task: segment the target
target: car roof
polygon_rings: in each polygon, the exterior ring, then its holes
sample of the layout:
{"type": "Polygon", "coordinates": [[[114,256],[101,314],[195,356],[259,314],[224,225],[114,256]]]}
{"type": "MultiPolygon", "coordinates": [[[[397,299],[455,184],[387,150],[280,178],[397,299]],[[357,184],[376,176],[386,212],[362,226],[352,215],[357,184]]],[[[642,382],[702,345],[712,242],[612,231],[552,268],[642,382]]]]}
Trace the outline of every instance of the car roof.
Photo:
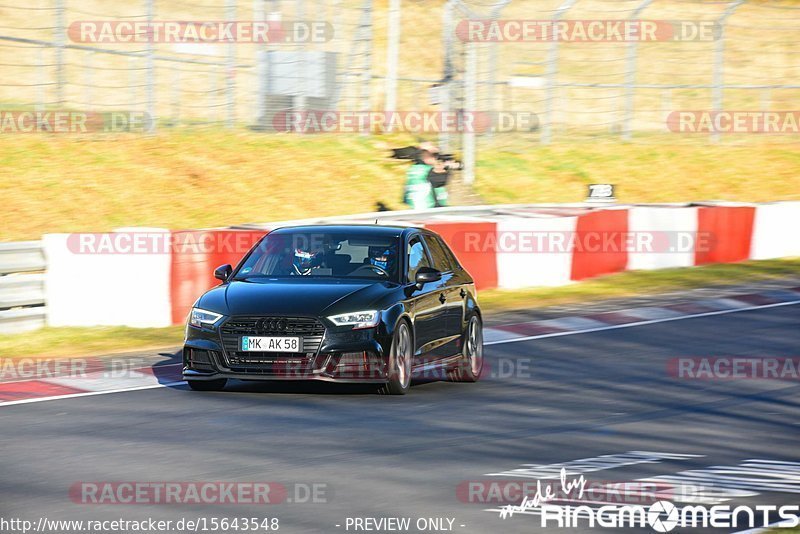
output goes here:
{"type": "Polygon", "coordinates": [[[305,225],[281,227],[273,230],[269,233],[311,232],[319,232],[344,233],[353,232],[362,235],[369,235],[389,237],[398,237],[403,235],[404,231],[418,231],[423,230],[420,228],[395,225],[367,224],[324,224],[320,225],[305,225]]]}

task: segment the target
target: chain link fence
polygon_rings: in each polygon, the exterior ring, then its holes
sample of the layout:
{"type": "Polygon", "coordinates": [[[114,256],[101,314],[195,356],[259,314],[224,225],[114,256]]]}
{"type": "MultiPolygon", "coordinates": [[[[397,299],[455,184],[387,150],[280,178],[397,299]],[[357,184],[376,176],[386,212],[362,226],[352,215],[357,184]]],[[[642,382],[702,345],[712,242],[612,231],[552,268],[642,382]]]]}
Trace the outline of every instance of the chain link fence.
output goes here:
{"type": "Polygon", "coordinates": [[[585,0],[416,1],[330,0],[203,0],[201,4],[179,0],[139,0],[122,4],[99,0],[0,0],[0,99],[6,109],[77,109],[83,111],[140,111],[153,118],[153,128],[210,126],[271,131],[285,127],[280,119],[286,111],[323,110],[350,111],[403,110],[491,114],[493,128],[418,133],[419,138],[436,136],[444,151],[462,153],[466,164],[465,181],[470,182],[481,147],[517,149],[582,136],[601,136],[643,143],[668,132],[669,116],[677,110],[795,110],[800,90],[800,6],[791,1],[585,0]],[[185,26],[229,21],[267,23],[280,39],[261,43],[248,38],[208,43],[154,38],[152,26],[169,21],[185,26]],[[656,27],[656,39],[575,38],[574,30],[611,22],[652,22],[656,27]],[[557,38],[508,32],[526,22],[536,21],[540,28],[565,24],[566,32],[557,38]],[[136,23],[146,23],[146,38],[129,42],[103,38],[103,22],[137,35],[136,23]],[[500,113],[532,115],[536,120],[497,127],[500,113]],[[295,33],[315,27],[322,28],[316,37],[295,33]],[[88,22],[95,23],[96,31],[83,32],[88,22]],[[471,35],[472,23],[483,31],[471,35]]]}

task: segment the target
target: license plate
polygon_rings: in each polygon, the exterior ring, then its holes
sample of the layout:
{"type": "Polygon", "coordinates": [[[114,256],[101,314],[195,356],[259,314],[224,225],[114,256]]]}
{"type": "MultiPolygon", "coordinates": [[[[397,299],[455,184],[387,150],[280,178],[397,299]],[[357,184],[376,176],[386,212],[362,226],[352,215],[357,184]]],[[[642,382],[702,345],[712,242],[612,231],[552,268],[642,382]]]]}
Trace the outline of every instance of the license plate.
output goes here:
{"type": "Polygon", "coordinates": [[[249,351],[260,352],[302,352],[302,341],[300,337],[286,337],[264,336],[241,336],[240,351],[251,352],[249,351]]]}

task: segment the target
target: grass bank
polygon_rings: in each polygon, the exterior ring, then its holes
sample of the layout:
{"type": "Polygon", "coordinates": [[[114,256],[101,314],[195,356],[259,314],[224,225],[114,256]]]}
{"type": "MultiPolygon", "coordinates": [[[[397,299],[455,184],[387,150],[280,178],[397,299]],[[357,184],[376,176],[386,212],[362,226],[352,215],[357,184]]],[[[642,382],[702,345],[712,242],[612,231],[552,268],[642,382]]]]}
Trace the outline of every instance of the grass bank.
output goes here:
{"type": "MultiPolygon", "coordinates": [[[[155,135],[102,138],[21,135],[0,137],[0,181],[3,185],[3,213],[0,217],[0,241],[35,239],[48,232],[106,231],[123,226],[165,227],[171,229],[198,228],[373,211],[379,201],[391,209],[400,209],[406,163],[387,159],[388,147],[404,146],[414,141],[406,136],[280,135],[242,131],[180,130],[155,135]]],[[[615,139],[574,139],[569,143],[540,146],[534,137],[498,140],[481,146],[474,193],[464,197],[471,203],[574,202],[584,199],[588,183],[616,183],[620,202],[653,202],[722,199],[745,201],[800,199],[800,154],[793,145],[755,141],[742,145],[713,145],[665,135],[644,144],[624,144],[615,139]]]]}

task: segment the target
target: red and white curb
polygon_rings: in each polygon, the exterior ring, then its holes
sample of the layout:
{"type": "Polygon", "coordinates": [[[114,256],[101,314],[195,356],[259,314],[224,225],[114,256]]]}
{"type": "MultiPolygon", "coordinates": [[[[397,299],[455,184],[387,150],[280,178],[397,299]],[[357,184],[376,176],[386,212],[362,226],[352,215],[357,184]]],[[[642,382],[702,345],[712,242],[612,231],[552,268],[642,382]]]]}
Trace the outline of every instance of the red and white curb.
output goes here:
{"type": "Polygon", "coordinates": [[[543,320],[505,324],[484,328],[484,344],[488,346],[520,341],[525,341],[583,333],[587,333],[660,323],[685,319],[727,314],[741,311],[800,304],[800,287],[785,289],[779,289],[758,293],[743,294],[722,298],[706,299],[672,305],[639,307],[605,312],[543,320]]]}
{"type": "MultiPolygon", "coordinates": [[[[649,306],[543,320],[498,325],[484,329],[484,344],[488,346],[648,325],[673,321],[800,304],[800,287],[710,299],[700,300],[688,303],[660,306],[649,306]]],[[[180,362],[162,365],[125,370],[123,377],[103,369],[89,370],[79,376],[51,376],[0,382],[0,407],[12,405],[150,389],[180,385],[180,362]]]]}
{"type": "Polygon", "coordinates": [[[45,376],[29,379],[19,379],[0,382],[0,406],[20,404],[56,399],[61,399],[157,388],[181,384],[180,373],[180,364],[175,364],[127,369],[122,373],[105,370],[88,370],[73,376],[69,374],[58,376],[45,376]]]}

